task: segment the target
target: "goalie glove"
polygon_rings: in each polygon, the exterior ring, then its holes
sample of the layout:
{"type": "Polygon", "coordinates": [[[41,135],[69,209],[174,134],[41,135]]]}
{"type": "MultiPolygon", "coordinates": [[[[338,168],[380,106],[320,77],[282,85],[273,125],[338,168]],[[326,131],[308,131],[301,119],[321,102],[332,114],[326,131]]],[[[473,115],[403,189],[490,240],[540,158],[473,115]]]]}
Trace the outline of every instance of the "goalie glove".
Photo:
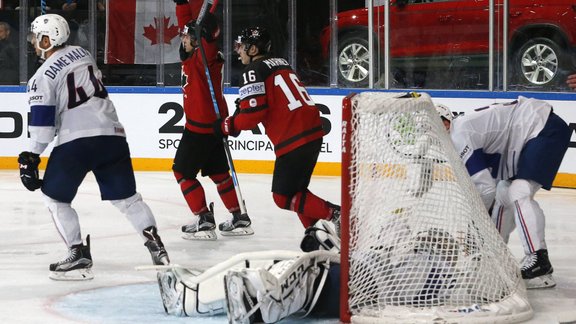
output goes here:
{"type": "Polygon", "coordinates": [[[42,181],[39,177],[38,165],[40,164],[40,159],[39,155],[29,152],[23,152],[19,154],[18,160],[20,173],[20,178],[23,184],[28,190],[33,191],[42,187],[42,181]]]}

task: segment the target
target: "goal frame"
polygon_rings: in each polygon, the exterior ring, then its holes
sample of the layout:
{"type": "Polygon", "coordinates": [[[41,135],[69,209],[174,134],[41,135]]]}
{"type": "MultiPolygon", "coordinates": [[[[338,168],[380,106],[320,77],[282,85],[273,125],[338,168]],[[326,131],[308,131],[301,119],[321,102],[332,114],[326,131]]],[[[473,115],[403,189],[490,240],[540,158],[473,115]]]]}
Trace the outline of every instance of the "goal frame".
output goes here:
{"type": "MultiPolygon", "coordinates": [[[[342,143],[341,152],[342,156],[341,161],[341,178],[342,184],[350,184],[350,174],[349,170],[351,165],[350,157],[352,148],[350,140],[350,136],[352,129],[350,122],[353,112],[352,99],[357,93],[352,93],[343,98],[342,111],[342,143]]],[[[348,301],[349,289],[348,283],[349,279],[349,257],[349,249],[350,233],[348,229],[341,231],[341,261],[340,265],[341,269],[340,276],[340,320],[346,323],[350,323],[351,319],[351,314],[349,310],[349,305],[348,301]]],[[[346,229],[350,228],[350,214],[351,200],[349,188],[341,187],[341,228],[346,229]]]]}
{"type": "MultiPolygon", "coordinates": [[[[342,182],[341,195],[341,258],[340,289],[340,320],[345,323],[356,322],[380,323],[386,320],[392,320],[396,322],[413,322],[428,321],[432,318],[441,319],[456,323],[484,323],[488,321],[495,323],[512,323],[529,319],[533,316],[533,311],[528,302],[524,286],[521,279],[518,283],[519,289],[515,290],[501,300],[478,306],[481,311],[470,315],[466,314],[466,310],[477,311],[471,308],[457,308],[453,307],[443,308],[420,309],[415,308],[406,312],[405,307],[387,306],[388,310],[384,318],[352,315],[349,302],[350,288],[349,283],[351,279],[349,275],[351,268],[350,260],[351,222],[350,215],[353,199],[351,195],[353,166],[352,159],[356,154],[353,144],[353,134],[354,130],[353,119],[356,107],[354,98],[359,93],[351,93],[342,100],[342,113],[341,178],[342,182]]],[[[409,93],[398,93],[399,97],[406,95],[420,96],[420,94],[409,93]]],[[[430,100],[428,94],[421,94],[426,96],[430,100]]],[[[380,92],[385,95],[390,93],[380,92]]]]}

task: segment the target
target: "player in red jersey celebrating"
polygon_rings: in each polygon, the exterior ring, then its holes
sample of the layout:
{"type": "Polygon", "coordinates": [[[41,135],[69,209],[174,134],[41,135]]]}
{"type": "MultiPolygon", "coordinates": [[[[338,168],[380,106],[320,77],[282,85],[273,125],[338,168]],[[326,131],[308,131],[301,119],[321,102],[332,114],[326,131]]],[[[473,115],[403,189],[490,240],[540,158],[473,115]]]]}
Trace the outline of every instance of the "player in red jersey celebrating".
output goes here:
{"type": "Polygon", "coordinates": [[[262,123],[270,140],[274,146],[276,157],[272,186],[273,198],[278,207],[296,212],[305,228],[310,226],[320,219],[332,220],[338,228],[341,208],[320,198],[309,191],[308,186],[321,149],[323,132],[319,111],[288,62],[282,58],[270,57],[271,41],[270,35],[264,28],[252,27],[243,30],[236,41],[236,51],[245,67],[242,76],[242,85],[239,91],[239,107],[234,116],[230,116],[215,124],[214,131],[225,136],[237,136],[240,131],[253,129],[257,124],[262,123]]]}
{"type": "Polygon", "coordinates": [[[228,117],[228,109],[221,89],[223,58],[216,41],[221,33],[215,16],[207,11],[199,27],[196,27],[196,19],[204,2],[200,0],[176,0],[176,10],[182,41],[180,52],[182,63],[182,88],[184,95],[184,110],[186,117],[185,128],[174,160],[173,171],[187,203],[193,214],[198,217],[190,224],[182,227],[183,238],[195,240],[216,240],[214,213],[212,204],[208,207],[203,187],[196,177],[199,172],[204,176],[208,176],[216,184],[218,192],[225,206],[232,214],[232,218],[220,224],[219,228],[221,235],[249,235],[254,234],[249,216],[241,213],[233,181],[230,175],[222,139],[214,136],[212,125],[217,119],[205,70],[199,47],[201,41],[206,55],[207,63],[213,85],[213,90],[221,117],[228,117]],[[196,38],[195,27],[200,29],[200,40],[196,38]]]}

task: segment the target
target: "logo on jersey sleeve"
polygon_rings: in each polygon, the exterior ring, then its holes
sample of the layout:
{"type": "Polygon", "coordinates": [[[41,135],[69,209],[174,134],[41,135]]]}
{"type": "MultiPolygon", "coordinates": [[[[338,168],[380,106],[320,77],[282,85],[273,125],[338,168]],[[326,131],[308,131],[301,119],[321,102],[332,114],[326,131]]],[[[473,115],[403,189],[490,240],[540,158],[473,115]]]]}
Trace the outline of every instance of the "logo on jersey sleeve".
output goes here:
{"type": "Polygon", "coordinates": [[[30,105],[36,103],[43,103],[43,95],[33,95],[29,97],[29,99],[28,104],[30,105]]]}
{"type": "Polygon", "coordinates": [[[239,96],[241,100],[247,97],[258,95],[265,95],[265,86],[264,82],[255,82],[257,83],[252,83],[244,86],[239,89],[239,96]]]}

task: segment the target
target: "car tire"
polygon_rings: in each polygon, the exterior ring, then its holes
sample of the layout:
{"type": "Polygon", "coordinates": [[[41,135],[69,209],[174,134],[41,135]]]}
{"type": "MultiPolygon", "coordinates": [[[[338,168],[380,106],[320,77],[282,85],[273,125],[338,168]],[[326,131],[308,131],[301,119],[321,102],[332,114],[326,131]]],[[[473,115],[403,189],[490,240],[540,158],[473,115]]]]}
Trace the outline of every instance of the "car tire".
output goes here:
{"type": "Polygon", "coordinates": [[[340,37],[339,41],[337,62],[338,66],[338,79],[341,86],[357,88],[367,87],[369,83],[369,69],[370,63],[369,58],[368,33],[366,32],[356,31],[358,32],[347,33],[340,37]]]}
{"type": "Polygon", "coordinates": [[[549,88],[560,83],[563,74],[561,72],[565,64],[567,57],[566,53],[559,44],[549,38],[539,37],[528,41],[515,53],[513,61],[513,68],[512,85],[517,85],[530,88],[549,88]]]}

